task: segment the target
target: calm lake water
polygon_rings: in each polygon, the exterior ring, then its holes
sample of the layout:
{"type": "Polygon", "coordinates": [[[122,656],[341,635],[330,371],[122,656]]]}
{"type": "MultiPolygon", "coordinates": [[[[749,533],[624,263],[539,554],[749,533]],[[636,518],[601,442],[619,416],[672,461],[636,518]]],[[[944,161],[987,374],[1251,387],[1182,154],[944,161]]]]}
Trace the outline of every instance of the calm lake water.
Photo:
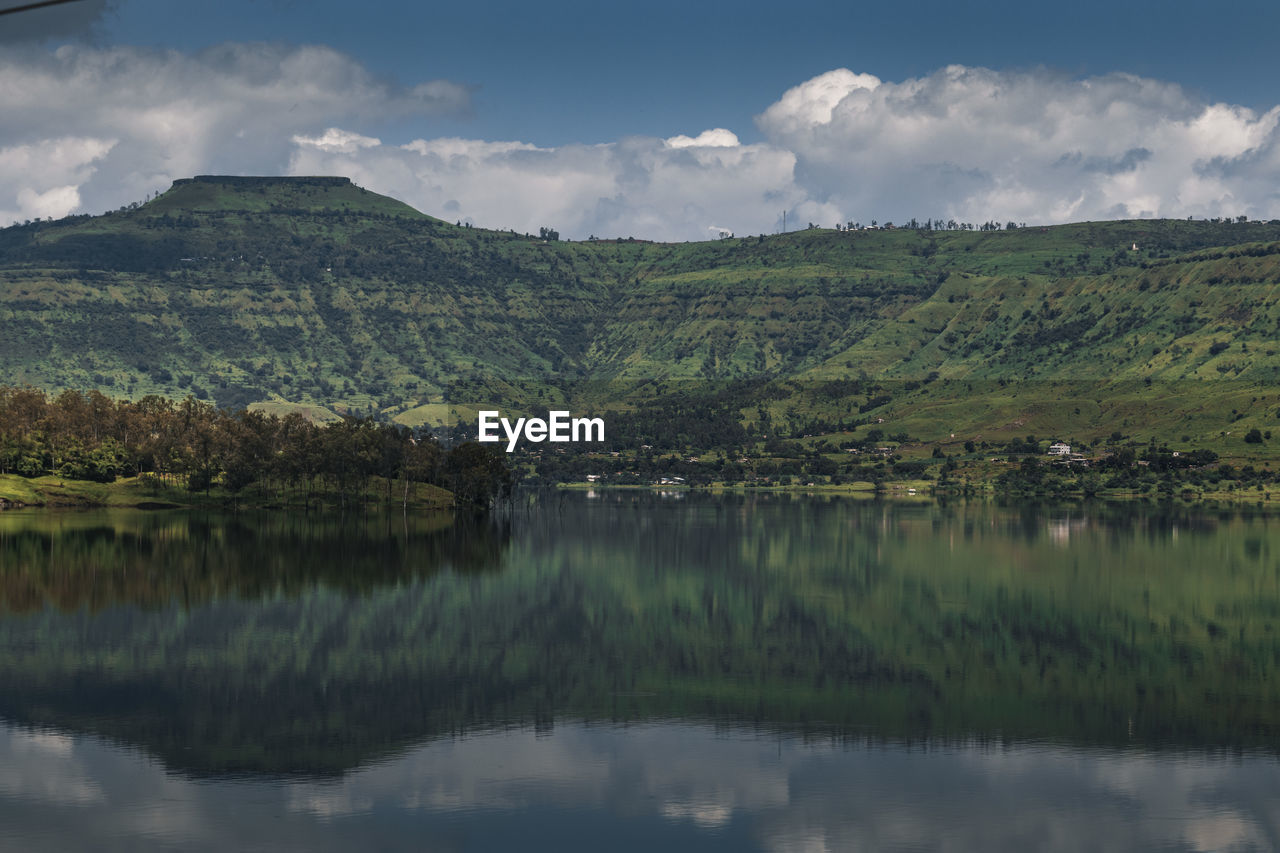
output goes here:
{"type": "Polygon", "coordinates": [[[356,518],[125,512],[0,514],[0,850],[377,850],[1278,850],[1280,833],[1280,516],[1119,506],[1006,508],[984,502],[945,506],[783,496],[727,497],[611,491],[530,498],[500,522],[473,525],[381,514],[356,518]]]}

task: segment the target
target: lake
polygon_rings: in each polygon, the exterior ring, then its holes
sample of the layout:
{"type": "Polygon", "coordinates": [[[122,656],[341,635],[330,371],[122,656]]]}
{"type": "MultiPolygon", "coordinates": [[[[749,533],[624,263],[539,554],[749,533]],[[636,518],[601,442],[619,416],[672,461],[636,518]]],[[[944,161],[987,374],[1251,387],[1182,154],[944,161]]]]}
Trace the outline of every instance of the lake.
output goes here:
{"type": "Polygon", "coordinates": [[[446,517],[11,511],[0,514],[0,849],[427,850],[1274,850],[1280,845],[1280,518],[1246,510],[1175,509],[1138,505],[1017,506],[883,502],[845,498],[612,491],[524,495],[497,520],[453,523],[446,517]]]}

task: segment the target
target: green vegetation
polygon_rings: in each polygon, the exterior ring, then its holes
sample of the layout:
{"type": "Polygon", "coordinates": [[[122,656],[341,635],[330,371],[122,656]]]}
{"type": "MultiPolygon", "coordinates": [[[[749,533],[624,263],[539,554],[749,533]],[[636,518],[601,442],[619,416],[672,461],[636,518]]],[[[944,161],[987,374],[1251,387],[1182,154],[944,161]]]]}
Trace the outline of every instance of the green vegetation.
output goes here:
{"type": "MultiPolygon", "coordinates": [[[[418,428],[473,422],[479,407],[526,413],[559,407],[609,415],[611,451],[639,454],[642,443],[680,458],[718,453],[744,469],[743,482],[891,480],[920,475],[891,465],[923,463],[933,478],[966,441],[987,450],[1029,433],[1097,447],[1113,432],[1183,451],[1209,449],[1236,467],[1280,461],[1266,433],[1280,422],[1280,289],[1280,222],[1143,220],[1016,228],[817,230],[689,244],[561,240],[551,227],[534,236],[451,225],[335,178],[200,178],[180,182],[152,202],[102,216],[30,223],[0,231],[0,378],[45,389],[92,388],[133,399],[156,393],[323,420],[350,413],[418,428]],[[899,458],[877,477],[839,453],[879,429],[899,458]],[[770,440],[799,442],[799,453],[769,450],[770,440]]],[[[960,461],[971,481],[993,482],[973,451],[960,461]]],[[[704,480],[736,480],[702,470],[704,480]]]]}
{"type": "Polygon", "coordinates": [[[511,490],[511,473],[498,453],[469,441],[444,451],[431,436],[417,436],[407,428],[350,416],[320,427],[295,412],[282,417],[244,410],[230,413],[189,397],[180,403],[150,395],[138,401],[114,401],[98,392],[64,391],[52,400],[38,389],[0,387],[0,504],[107,505],[190,504],[194,493],[202,495],[201,503],[227,499],[255,505],[315,505],[331,501],[342,506],[375,503],[437,507],[449,504],[483,509],[511,490]],[[385,490],[369,492],[375,482],[385,490]]]}

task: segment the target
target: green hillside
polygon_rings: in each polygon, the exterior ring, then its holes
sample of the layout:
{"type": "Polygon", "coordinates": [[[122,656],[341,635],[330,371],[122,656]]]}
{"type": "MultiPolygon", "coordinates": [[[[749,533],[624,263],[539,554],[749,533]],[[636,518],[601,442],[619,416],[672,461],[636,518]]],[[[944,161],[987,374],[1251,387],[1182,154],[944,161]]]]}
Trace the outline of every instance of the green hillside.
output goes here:
{"type": "Polygon", "coordinates": [[[223,405],[375,413],[412,425],[446,422],[492,404],[524,410],[566,403],[580,408],[641,410],[683,399],[692,409],[718,398],[749,428],[766,421],[776,434],[825,433],[842,440],[872,422],[924,444],[1004,439],[1029,433],[1095,441],[1114,432],[1218,444],[1242,454],[1266,452],[1240,443],[1248,429],[1279,425],[1280,223],[1141,220],[999,230],[812,230],[688,244],[611,240],[573,243],[449,224],[337,178],[203,178],[183,180],[150,202],[100,216],[36,222],[0,231],[0,383],[97,390],[115,396],[194,395],[223,405]]]}

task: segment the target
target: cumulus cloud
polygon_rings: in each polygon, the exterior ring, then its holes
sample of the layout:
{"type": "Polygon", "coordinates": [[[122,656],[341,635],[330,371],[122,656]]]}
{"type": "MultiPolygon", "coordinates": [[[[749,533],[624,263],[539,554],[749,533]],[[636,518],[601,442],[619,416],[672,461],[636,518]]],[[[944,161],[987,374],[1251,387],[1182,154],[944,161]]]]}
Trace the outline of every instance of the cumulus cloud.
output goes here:
{"type": "Polygon", "coordinates": [[[765,141],[748,145],[724,127],[662,139],[629,139],[605,145],[540,148],[521,143],[452,139],[336,151],[301,140],[290,164],[293,172],[338,171],[426,210],[469,219],[483,225],[531,231],[546,223],[572,235],[644,236],[656,239],[707,239],[727,230],[742,234],[773,230],[783,209],[794,224],[920,218],[1047,223],[1105,218],[1211,216],[1280,217],[1280,107],[1263,113],[1232,105],[1204,103],[1175,84],[1123,74],[1077,79],[1045,70],[1008,72],[952,65],[928,76],[895,83],[840,68],[792,87],[756,119],[765,141]]]}
{"type": "Polygon", "coordinates": [[[859,91],[873,91],[881,86],[880,79],[871,75],[855,73],[847,69],[836,69],[809,80],[787,91],[779,101],[767,109],[761,118],[761,124],[771,128],[776,136],[808,130],[830,122],[835,108],[850,95],[859,91]]]}
{"type": "Polygon", "coordinates": [[[379,141],[355,133],[339,138],[316,135],[336,121],[367,122],[391,118],[466,114],[471,102],[468,88],[448,81],[432,81],[411,87],[398,87],[377,77],[351,58],[328,48],[232,43],[193,54],[122,47],[105,49],[69,44],[55,50],[19,49],[0,54],[0,199],[0,221],[59,215],[76,210],[100,211],[142,198],[151,191],[166,188],[171,179],[201,173],[282,173],[299,136],[307,142],[352,151],[379,141]]]}
{"type": "Polygon", "coordinates": [[[379,139],[365,136],[335,128],[329,128],[322,135],[310,137],[303,135],[294,135],[291,140],[298,146],[308,146],[326,152],[348,154],[357,153],[360,149],[375,147],[382,143],[379,139]]]}
{"type": "Polygon", "coordinates": [[[805,193],[793,181],[795,158],[791,153],[766,144],[741,145],[734,134],[722,129],[668,139],[635,137],[613,143],[545,148],[519,142],[497,142],[452,138],[415,140],[405,145],[366,145],[346,150],[319,140],[345,140],[350,132],[332,127],[319,139],[298,138],[289,169],[292,174],[341,174],[374,191],[393,195],[428,213],[474,222],[480,226],[534,233],[542,226],[555,227],[567,236],[632,236],[662,240],[706,239],[712,223],[727,223],[724,230],[771,229],[781,210],[806,204],[805,193]]]}
{"type": "Polygon", "coordinates": [[[37,143],[0,148],[0,222],[32,218],[59,218],[75,211],[82,205],[78,186],[92,175],[97,163],[115,147],[117,140],[86,137],[65,137],[43,140],[37,143]]]}
{"type": "Polygon", "coordinates": [[[834,202],[848,217],[891,219],[944,216],[973,221],[993,219],[1043,222],[1126,217],[1246,214],[1255,217],[1280,215],[1275,187],[1280,159],[1277,131],[1280,107],[1261,114],[1240,106],[1203,103],[1176,85],[1122,73],[1078,80],[1048,71],[1014,72],[951,65],[929,76],[891,84],[841,68],[792,88],[757,118],[759,128],[773,144],[796,153],[798,181],[816,196],[834,202]]]}
{"type": "Polygon", "coordinates": [[[229,44],[195,54],[75,45],[52,51],[18,47],[0,59],[0,221],[109,209],[192,174],[337,174],[446,218],[531,232],[548,225],[571,237],[632,236],[663,240],[706,239],[727,230],[741,235],[774,231],[785,210],[790,224],[923,218],[1040,223],[1123,217],[1280,216],[1280,106],[1266,111],[1204,101],[1175,84],[1120,73],[1080,79],[1046,70],[1002,71],[953,65],[900,83],[840,68],[799,83],[755,118],[761,140],[746,143],[730,128],[689,129],[689,134],[543,147],[521,141],[450,138],[387,140],[368,134],[370,124],[396,118],[467,114],[469,89],[443,79],[404,87],[388,84],[349,57],[324,47],[229,44]]]}
{"type": "Polygon", "coordinates": [[[741,144],[736,134],[726,129],[720,128],[705,130],[698,137],[692,138],[686,135],[678,135],[665,140],[668,146],[674,148],[713,147],[736,147],[741,144]]]}

